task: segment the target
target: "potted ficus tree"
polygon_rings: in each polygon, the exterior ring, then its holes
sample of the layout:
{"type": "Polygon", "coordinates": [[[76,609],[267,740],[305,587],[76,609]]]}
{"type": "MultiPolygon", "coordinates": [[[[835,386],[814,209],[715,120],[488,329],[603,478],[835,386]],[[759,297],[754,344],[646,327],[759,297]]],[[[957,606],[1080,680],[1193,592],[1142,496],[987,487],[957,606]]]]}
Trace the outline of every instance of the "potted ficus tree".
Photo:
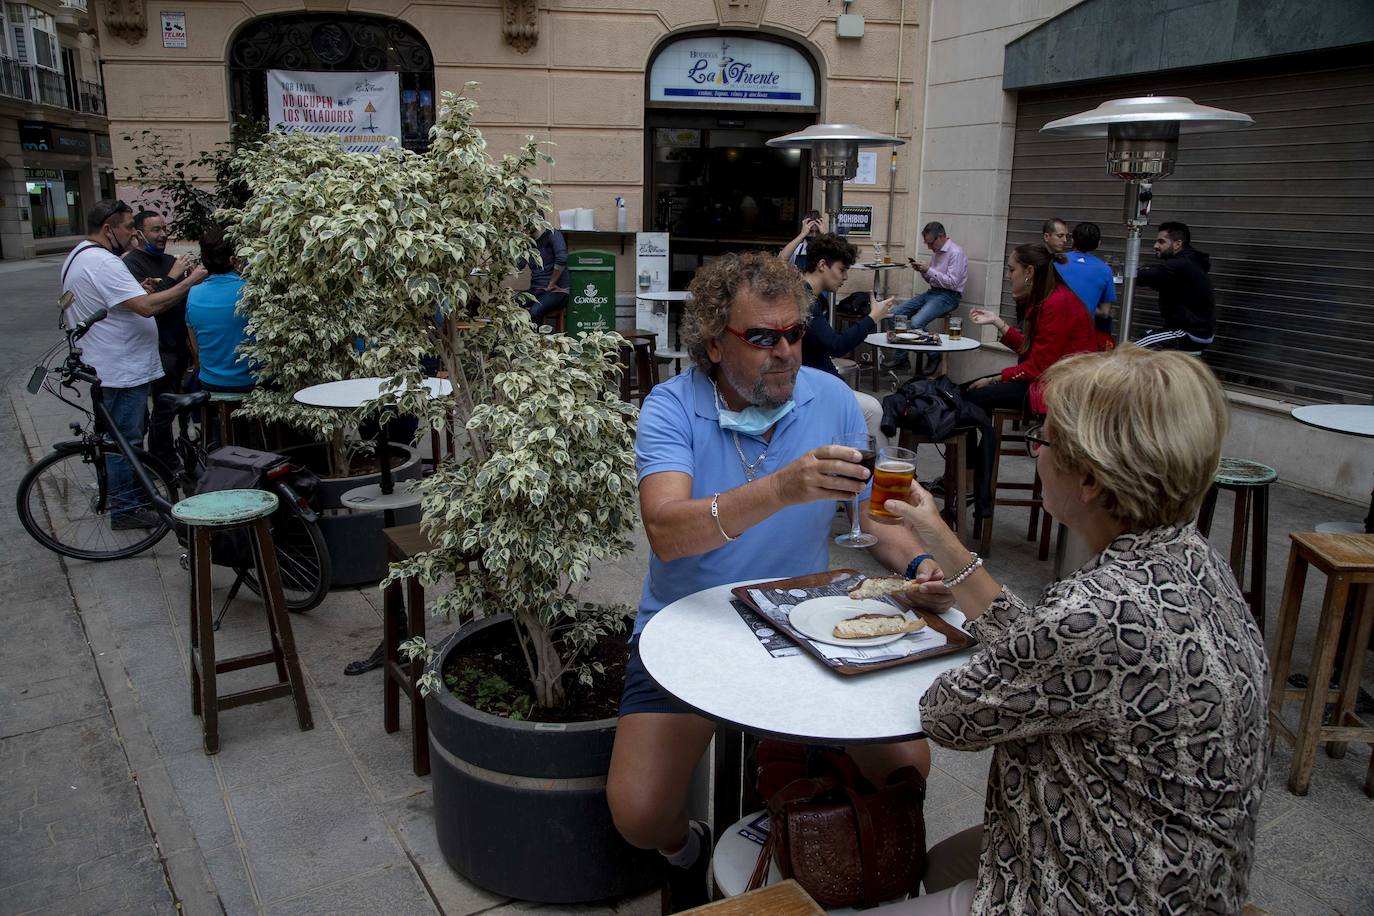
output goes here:
{"type": "MultiPolygon", "coordinates": [[[[241,301],[249,336],[241,350],[258,365],[259,385],[236,412],[294,429],[318,443],[285,449],[322,476],[320,528],[331,553],[335,586],[376,580],[385,574],[381,513],[345,511],[340,498],[349,490],[378,480],[373,437],[354,435],[359,425],[383,419],[378,407],[350,411],[307,406],[294,400],[294,393],[311,385],[345,379],[393,375],[417,366],[420,358],[379,346],[399,297],[406,295],[404,281],[394,282],[389,253],[380,246],[385,208],[393,207],[392,182],[406,171],[408,155],[396,150],[372,155],[347,154],[337,143],[297,133],[271,133],[239,151],[232,164],[248,194],[241,207],[221,210],[216,215],[230,225],[245,286],[241,301]]],[[[392,442],[389,459],[398,481],[420,476],[419,454],[406,443],[392,442]]]]}
{"type": "MultiPolygon", "coordinates": [[[[515,154],[493,159],[473,121],[476,105],[468,96],[445,93],[427,152],[389,151],[377,156],[346,154],[320,138],[294,134],[269,139],[247,171],[255,196],[235,222],[247,252],[249,284],[262,280],[249,305],[250,328],[271,323],[297,339],[292,359],[280,359],[281,371],[299,379],[359,372],[388,375],[401,393],[375,405],[381,416],[410,415],[454,433],[457,448],[422,484],[422,524],[434,548],[392,568],[392,576],[416,576],[429,587],[434,615],[469,622],[438,646],[411,639],[405,650],[429,661],[422,683],[429,715],[436,830],[448,863],[475,883],[502,894],[552,903],[594,899],[636,890],[654,875],[643,853],[623,844],[610,821],[604,786],[615,728],[614,704],[581,709],[600,691],[617,698],[630,609],[585,602],[578,591],[598,564],[628,550],[636,518],[633,430],[636,411],[617,397],[617,334],[567,336],[538,333],[508,282],[524,259],[538,257],[534,239],[547,224],[548,193],[530,174],[542,155],[532,139],[515,154]],[[453,386],[453,396],[431,400],[420,393],[421,359],[432,355],[453,386]],[[302,285],[300,276],[328,276],[329,308],[317,279],[302,285]],[[277,268],[287,250],[297,267],[277,268]],[[258,188],[273,190],[260,204],[258,188]]],[[[300,423],[317,422],[284,399],[263,394],[261,407],[300,423]]],[[[258,339],[255,354],[275,345],[258,339]]]]}

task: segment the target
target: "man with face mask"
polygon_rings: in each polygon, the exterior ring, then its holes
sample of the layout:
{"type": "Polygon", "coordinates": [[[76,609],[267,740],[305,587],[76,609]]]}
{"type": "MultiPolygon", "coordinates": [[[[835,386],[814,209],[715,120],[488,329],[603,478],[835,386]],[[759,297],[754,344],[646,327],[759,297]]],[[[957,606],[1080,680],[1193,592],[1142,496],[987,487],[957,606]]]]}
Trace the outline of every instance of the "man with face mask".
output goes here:
{"type": "MultiPolygon", "coordinates": [[[[633,846],[658,849],[664,855],[665,911],[673,912],[705,903],[710,844],[703,825],[687,821],[686,800],[693,771],[714,732],[714,724],[690,711],[655,685],[638,658],[638,634],[659,608],[704,588],[747,579],[792,577],[829,569],[829,543],[836,503],[867,491],[869,475],[856,449],[830,443],[840,434],[865,434],[865,422],[849,388],[838,377],[800,365],[809,301],[801,275],[784,260],[755,252],[722,257],[697,272],[680,332],[695,366],[653,389],[639,418],[636,446],[642,519],[653,552],[634,628],[607,789],[616,827],[633,846]]],[[[906,527],[870,522],[866,499],[859,505],[864,526],[879,538],[872,554],[891,569],[929,583],[922,597],[934,609],[950,605],[942,573],[906,527]]],[[[924,741],[849,749],[859,766],[877,784],[902,765],[929,771],[929,753],[924,741]]]]}
{"type": "MultiPolygon", "coordinates": [[[[62,266],[61,283],[64,294],[70,292],[74,298],[64,314],[69,327],[86,320],[103,307],[108,313],[106,318],[94,325],[80,343],[84,362],[95,368],[102,381],[102,400],[121,433],[136,447],[143,442],[150,383],[163,376],[155,315],[183,300],[188,290],[207,274],[199,266],[177,283],[163,291],[149,292],[135,280],[120,258],[134,240],[132,209],[122,201],[98,201],[88,214],[88,235],[75,247],[62,266]]],[[[132,472],[122,457],[111,457],[107,466],[111,504],[111,524],[116,530],[157,527],[157,516],[141,508],[142,498],[136,495],[132,472]]]]}
{"type": "MultiPolygon", "coordinates": [[[[160,393],[180,393],[190,364],[190,355],[186,322],[186,300],[184,296],[154,316],[158,329],[160,361],[165,375],[151,384],[154,403],[148,438],[150,452],[171,468],[176,460],[172,432],[173,413],[158,406],[156,399],[160,393]]],[[[159,292],[171,289],[189,273],[194,263],[190,256],[174,257],[166,252],[169,234],[165,217],[153,211],[141,209],[133,218],[136,246],[123,257],[124,263],[135,279],[149,291],[159,292]]]]}

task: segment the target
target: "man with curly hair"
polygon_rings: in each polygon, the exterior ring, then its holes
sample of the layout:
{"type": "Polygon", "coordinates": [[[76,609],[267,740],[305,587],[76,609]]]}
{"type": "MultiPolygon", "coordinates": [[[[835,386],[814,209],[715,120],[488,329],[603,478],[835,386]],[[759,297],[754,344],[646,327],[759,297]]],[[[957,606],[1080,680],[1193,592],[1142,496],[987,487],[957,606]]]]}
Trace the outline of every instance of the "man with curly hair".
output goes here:
{"type": "MultiPolygon", "coordinates": [[[[841,434],[866,432],[865,422],[849,388],[838,377],[803,366],[801,344],[810,303],[800,274],[782,259],[758,253],[724,256],[698,272],[680,331],[695,366],[651,391],[641,412],[636,441],[641,511],[652,554],[635,625],[608,784],[608,799],[618,829],[633,846],[658,849],[665,857],[665,912],[676,912],[705,902],[710,847],[705,825],[689,820],[686,805],[692,773],[713,734],[715,726],[663,692],[647,674],[638,656],[638,635],[659,608],[702,589],[744,579],[791,577],[826,570],[835,503],[868,492],[868,474],[856,449],[828,444],[841,434]]],[[[872,553],[889,568],[925,582],[944,577],[907,528],[868,521],[866,498],[861,504],[862,523],[879,538],[872,553]]],[[[876,783],[903,765],[929,771],[929,751],[924,741],[850,749],[861,769],[876,783]]],[[[931,608],[949,607],[949,591],[938,581],[923,593],[931,608]]]]}

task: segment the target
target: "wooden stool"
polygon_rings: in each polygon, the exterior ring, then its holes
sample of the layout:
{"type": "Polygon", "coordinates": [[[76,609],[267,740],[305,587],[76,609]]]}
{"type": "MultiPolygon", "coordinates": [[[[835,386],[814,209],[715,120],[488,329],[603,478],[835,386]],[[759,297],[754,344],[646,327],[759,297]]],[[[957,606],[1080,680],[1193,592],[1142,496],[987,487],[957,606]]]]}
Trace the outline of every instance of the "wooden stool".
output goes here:
{"type": "Polygon", "coordinates": [[[242,392],[211,392],[209,401],[205,404],[202,425],[203,430],[209,431],[213,417],[218,416],[220,428],[220,444],[226,446],[235,444],[233,438],[232,415],[235,408],[246,398],[247,394],[242,392]]]}
{"type": "Polygon", "coordinates": [[[178,502],[172,509],[173,516],[190,528],[191,594],[190,634],[193,713],[202,717],[204,750],[209,755],[219,751],[218,711],[287,696],[293,697],[301,730],[314,728],[280,581],[279,570],[268,519],[278,506],[277,496],[267,491],[232,489],[194,495],[178,502]],[[216,660],[214,640],[210,545],[212,530],[222,531],[247,527],[266,613],[271,650],[216,660]],[[216,674],[274,663],[278,679],[275,684],[219,695],[216,674]]]}
{"type": "Polygon", "coordinates": [[[993,498],[992,515],[977,521],[981,534],[980,554],[985,557],[990,555],[993,518],[997,507],[1029,507],[1030,515],[1026,540],[1035,540],[1039,529],[1038,560],[1048,560],[1052,519],[1048,513],[1043,511],[1042,482],[1036,465],[1031,483],[999,481],[1001,456],[1027,456],[1025,434],[1016,435],[1024,424],[1028,429],[1036,420],[1020,410],[999,408],[993,410],[992,421],[994,437],[994,459],[989,487],[993,498]],[[1031,491],[1028,497],[1001,497],[998,490],[1031,491]],[[1005,424],[1012,423],[1012,433],[1006,432],[1005,424]]]}
{"type": "Polygon", "coordinates": [[[1233,491],[1235,495],[1230,553],[1230,565],[1251,609],[1252,615],[1263,634],[1265,626],[1265,598],[1267,559],[1268,501],[1269,488],[1279,477],[1274,469],[1260,463],[1244,459],[1223,457],[1214,479],[1200,509],[1197,526],[1205,538],[1209,535],[1218,492],[1222,489],[1233,491]],[[1245,551],[1247,531],[1247,515],[1251,523],[1250,585],[1245,587],[1245,551]]]}
{"type": "MultiPolygon", "coordinates": [[[[409,637],[425,637],[425,595],[423,586],[418,579],[412,577],[387,584],[383,591],[383,645],[384,729],[388,734],[400,730],[399,699],[403,692],[410,703],[412,735],[412,767],[416,776],[426,776],[430,771],[425,699],[417,694],[416,681],[423,672],[423,660],[403,661],[398,650],[401,637],[399,622],[404,611],[409,637]]],[[[433,547],[418,523],[383,529],[388,564],[401,562],[433,547]]]]}
{"type": "MultiPolygon", "coordinates": [[[[1374,725],[1367,725],[1353,713],[1359,691],[1363,655],[1374,625],[1374,535],[1291,533],[1292,545],[1279,615],[1270,704],[1269,724],[1272,736],[1282,735],[1295,749],[1288,781],[1289,790],[1297,796],[1307,795],[1317,744],[1326,740],[1329,756],[1341,758],[1349,741],[1374,742],[1374,725]],[[1287,684],[1308,566],[1314,566],[1328,577],[1307,688],[1293,689],[1287,684]],[[1283,723],[1280,713],[1285,702],[1301,700],[1303,705],[1296,734],[1283,723]],[[1344,656],[1338,690],[1329,689],[1338,647],[1341,642],[1344,656]],[[1332,725],[1323,725],[1324,705],[1335,703],[1332,725]]],[[[1374,756],[1364,783],[1364,792],[1374,798],[1374,756]]]]}
{"type": "Polygon", "coordinates": [[[793,878],[734,897],[716,901],[684,912],[690,913],[708,913],[717,916],[787,916],[820,916],[825,912],[793,878]]]}
{"type": "Polygon", "coordinates": [[[919,444],[932,444],[943,446],[945,451],[945,471],[943,476],[945,491],[944,517],[966,546],[971,542],[971,533],[968,523],[968,510],[966,496],[970,491],[970,477],[967,465],[967,430],[957,430],[949,437],[943,440],[937,440],[903,429],[899,430],[898,445],[916,451],[919,444]]]}
{"type": "Polygon", "coordinates": [[[656,352],[656,332],[635,329],[619,332],[624,341],[620,345],[621,379],[621,398],[628,402],[635,398],[642,405],[649,392],[659,382],[656,352]],[[631,383],[631,356],[634,362],[633,387],[631,383]]]}

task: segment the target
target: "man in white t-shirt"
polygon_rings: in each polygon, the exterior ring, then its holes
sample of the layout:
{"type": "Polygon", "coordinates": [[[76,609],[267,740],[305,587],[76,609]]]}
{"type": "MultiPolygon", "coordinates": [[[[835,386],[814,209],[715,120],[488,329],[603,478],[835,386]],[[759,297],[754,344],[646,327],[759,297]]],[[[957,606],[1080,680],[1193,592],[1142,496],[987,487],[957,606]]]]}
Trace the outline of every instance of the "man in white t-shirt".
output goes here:
{"type": "MultiPolygon", "coordinates": [[[[136,448],[143,444],[150,383],[164,375],[158,347],[158,330],[153,316],[179,302],[190,288],[206,276],[204,268],[196,267],[178,285],[152,294],[137,282],[119,256],[128,248],[135,234],[131,207],[120,201],[101,201],[88,213],[88,235],[70,254],[62,267],[62,289],[75,297],[65,314],[69,325],[75,325],[104,308],[108,317],[93,325],[80,343],[83,360],[95,369],[102,382],[102,401],[120,432],[136,448]]],[[[141,508],[144,502],[137,489],[131,469],[122,457],[112,457],[106,462],[112,525],[116,530],[157,527],[156,515],[141,508]]]]}

